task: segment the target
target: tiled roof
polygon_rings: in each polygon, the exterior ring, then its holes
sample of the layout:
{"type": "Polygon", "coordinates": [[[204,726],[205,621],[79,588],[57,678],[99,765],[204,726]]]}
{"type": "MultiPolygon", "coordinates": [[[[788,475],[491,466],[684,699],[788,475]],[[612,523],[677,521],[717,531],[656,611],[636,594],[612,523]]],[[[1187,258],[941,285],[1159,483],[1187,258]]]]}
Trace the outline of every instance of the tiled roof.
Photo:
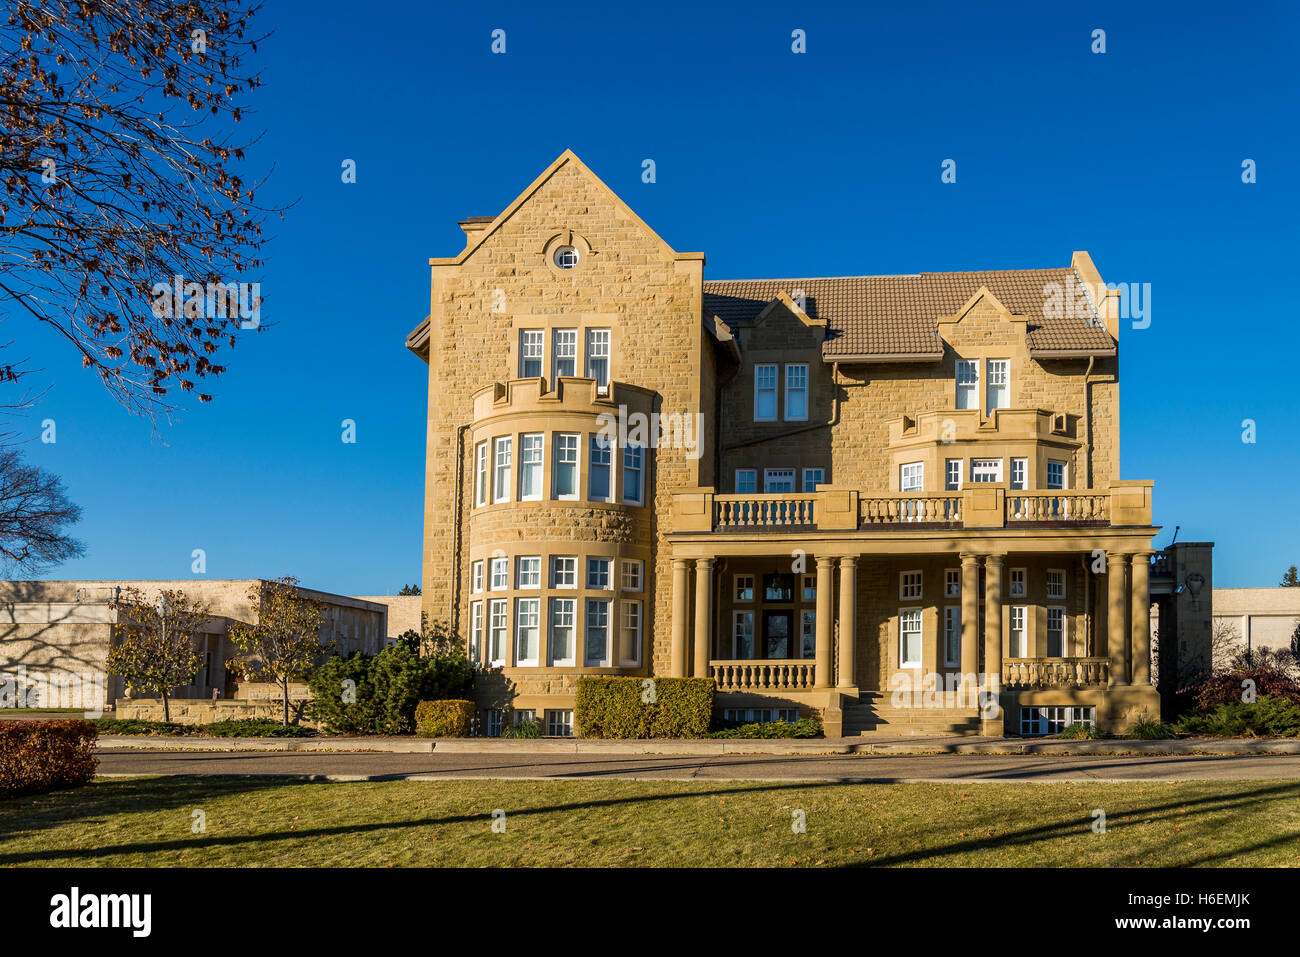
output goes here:
{"type": "Polygon", "coordinates": [[[721,280],[704,282],[704,308],[734,327],[748,325],[782,290],[793,297],[796,290],[803,290],[807,315],[827,322],[827,338],[823,350],[825,357],[845,356],[942,355],[936,319],[956,314],[983,285],[1010,311],[1028,316],[1027,333],[1029,351],[1080,350],[1102,353],[1114,351],[1115,343],[1094,311],[1092,317],[1044,317],[1045,283],[1082,282],[1071,267],[1066,268],[930,273],[911,275],[764,280],[721,280]]]}

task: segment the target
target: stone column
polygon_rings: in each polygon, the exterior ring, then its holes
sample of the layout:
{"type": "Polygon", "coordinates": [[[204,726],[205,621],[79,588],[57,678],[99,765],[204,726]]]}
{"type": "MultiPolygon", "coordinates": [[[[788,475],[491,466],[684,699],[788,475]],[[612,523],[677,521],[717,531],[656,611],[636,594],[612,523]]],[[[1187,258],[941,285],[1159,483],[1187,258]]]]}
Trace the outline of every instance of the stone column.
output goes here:
{"type": "Polygon", "coordinates": [[[1002,664],[1003,630],[1002,573],[1005,556],[991,555],[985,559],[985,627],[984,642],[985,672],[988,676],[989,691],[1000,691],[1002,664]]]}
{"type": "Polygon", "coordinates": [[[696,561],[696,579],[694,633],[694,663],[693,676],[698,677],[709,677],[709,662],[712,652],[712,630],[713,608],[712,593],[714,558],[703,558],[696,561]]]}
{"type": "Polygon", "coordinates": [[[1132,556],[1130,579],[1131,586],[1130,605],[1131,634],[1130,653],[1132,684],[1139,686],[1150,686],[1150,609],[1149,586],[1149,561],[1147,553],[1139,553],[1132,556]]]}
{"type": "Polygon", "coordinates": [[[977,672],[978,642],[978,583],[979,557],[972,554],[961,554],[961,676],[961,688],[969,694],[967,676],[977,672]]]}
{"type": "Polygon", "coordinates": [[[814,687],[827,688],[831,687],[833,633],[834,629],[833,614],[833,577],[834,559],[830,557],[817,557],[816,633],[814,687]]]}
{"type": "Polygon", "coordinates": [[[689,594],[688,561],[684,559],[673,559],[670,677],[684,677],[686,673],[686,652],[689,606],[689,594]]]}
{"type": "Polygon", "coordinates": [[[840,562],[838,685],[841,689],[856,687],[856,650],[855,631],[856,609],[856,557],[841,557],[840,562]]]}
{"type": "Polygon", "coordinates": [[[1108,604],[1107,609],[1108,637],[1108,652],[1110,671],[1108,686],[1127,685],[1128,681],[1128,637],[1126,624],[1126,589],[1125,574],[1129,559],[1129,555],[1118,553],[1107,553],[1107,566],[1108,604]]]}

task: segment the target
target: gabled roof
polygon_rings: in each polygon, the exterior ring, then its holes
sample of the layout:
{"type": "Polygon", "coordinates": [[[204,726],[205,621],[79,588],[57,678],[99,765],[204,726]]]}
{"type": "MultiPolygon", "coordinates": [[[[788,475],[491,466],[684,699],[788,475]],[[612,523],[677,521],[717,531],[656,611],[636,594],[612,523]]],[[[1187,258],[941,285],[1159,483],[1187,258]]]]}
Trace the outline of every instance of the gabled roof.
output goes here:
{"type": "Polygon", "coordinates": [[[944,353],[937,320],[957,314],[983,286],[1012,314],[1026,316],[1026,336],[1030,354],[1049,355],[1053,353],[1112,354],[1117,346],[1094,307],[1091,316],[1045,317],[1045,285],[1083,282],[1072,266],[1063,268],[932,273],[908,275],[756,280],[708,280],[704,282],[704,308],[735,328],[751,325],[777,296],[802,290],[807,316],[827,323],[827,338],[822,350],[825,358],[938,359],[944,353]]]}

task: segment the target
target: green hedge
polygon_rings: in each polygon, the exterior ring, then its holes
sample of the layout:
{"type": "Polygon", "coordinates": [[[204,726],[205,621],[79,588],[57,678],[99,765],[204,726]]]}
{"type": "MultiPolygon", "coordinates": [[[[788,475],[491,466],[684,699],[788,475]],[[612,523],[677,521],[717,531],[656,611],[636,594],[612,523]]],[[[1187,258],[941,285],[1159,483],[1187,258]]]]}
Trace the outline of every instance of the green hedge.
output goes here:
{"type": "Polygon", "coordinates": [[[823,732],[821,721],[816,717],[809,717],[790,722],[780,721],[744,724],[715,731],[708,734],[708,738],[731,739],[768,739],[791,738],[811,738],[820,737],[823,732]]]}
{"type": "Polygon", "coordinates": [[[79,720],[20,721],[0,720],[0,797],[44,793],[59,788],[86,784],[92,780],[97,766],[97,759],[94,752],[98,729],[92,722],[79,720]]]}
{"type": "Polygon", "coordinates": [[[708,732],[713,711],[714,683],[710,678],[655,678],[583,676],[579,678],[575,702],[575,730],[580,737],[633,739],[701,737],[708,732]]]}
{"type": "Polygon", "coordinates": [[[331,656],[314,671],[309,680],[312,699],[308,706],[309,712],[330,734],[411,734],[415,729],[415,710],[421,701],[463,699],[473,691],[473,670],[462,651],[420,657],[403,645],[394,645],[370,657],[357,652],[349,656],[331,656]],[[345,686],[353,692],[344,698],[345,686]]]}
{"type": "Polygon", "coordinates": [[[1175,725],[1175,730],[1180,733],[1201,736],[1300,737],[1300,707],[1281,696],[1262,695],[1253,703],[1234,702],[1215,705],[1204,713],[1184,715],[1175,725]]]}
{"type": "Polygon", "coordinates": [[[451,699],[432,701],[420,701],[415,710],[415,735],[422,737],[466,737],[470,734],[471,724],[475,711],[474,701],[451,699]]]}

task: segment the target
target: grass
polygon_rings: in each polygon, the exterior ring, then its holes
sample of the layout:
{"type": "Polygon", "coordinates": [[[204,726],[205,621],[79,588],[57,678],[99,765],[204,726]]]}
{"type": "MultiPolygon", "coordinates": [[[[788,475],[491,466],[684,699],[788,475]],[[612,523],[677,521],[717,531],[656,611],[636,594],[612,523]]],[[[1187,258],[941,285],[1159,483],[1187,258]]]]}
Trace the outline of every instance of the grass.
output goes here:
{"type": "Polygon", "coordinates": [[[788,866],[1300,866],[1300,782],[909,784],[823,784],[768,782],[481,781],[310,783],[263,778],[170,777],[103,780],[78,790],[0,801],[0,865],[9,866],[788,866]],[[1106,811],[1106,834],[1091,831],[1097,807],[1106,811]],[[494,809],[505,811],[505,833],[492,832],[494,809]],[[206,817],[206,833],[191,832],[197,809],[206,817]],[[806,834],[792,832],[796,810],[804,812],[806,834]]]}

